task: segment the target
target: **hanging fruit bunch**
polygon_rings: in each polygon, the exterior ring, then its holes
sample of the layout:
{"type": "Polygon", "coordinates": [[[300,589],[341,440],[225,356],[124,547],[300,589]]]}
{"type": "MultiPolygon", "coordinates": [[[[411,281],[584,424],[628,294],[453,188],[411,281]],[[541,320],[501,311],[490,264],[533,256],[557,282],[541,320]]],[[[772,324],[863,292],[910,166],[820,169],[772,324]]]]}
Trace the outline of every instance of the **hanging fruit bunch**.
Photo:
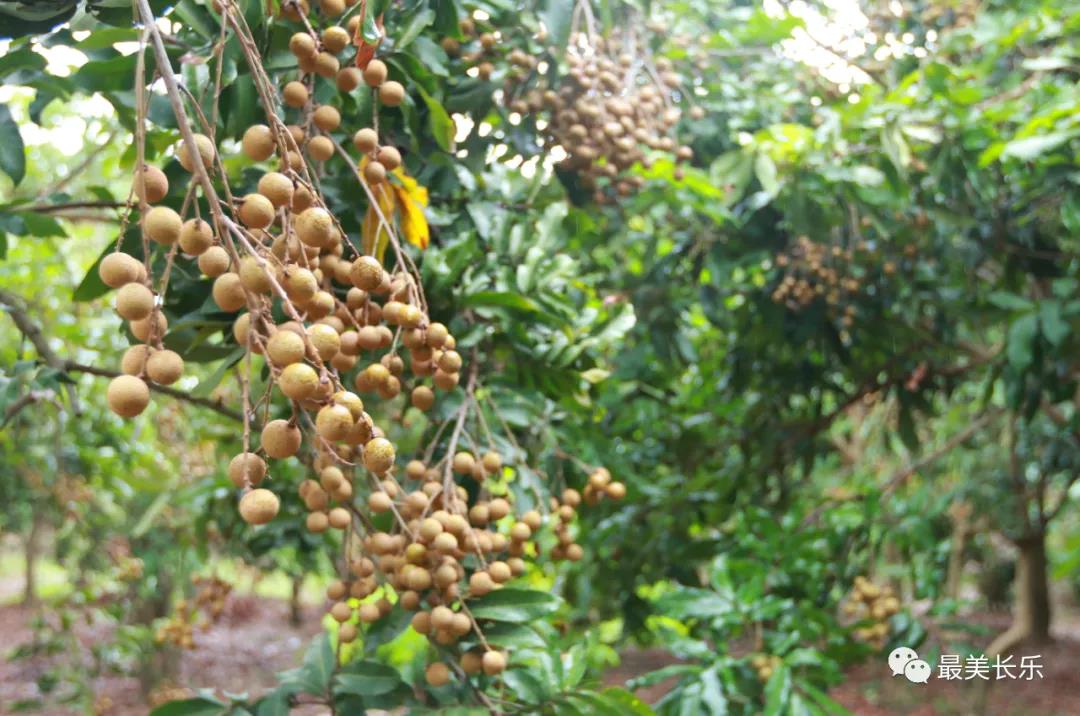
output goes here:
{"type": "MultiPolygon", "coordinates": [[[[298,26],[288,44],[296,62],[295,76],[271,78],[235,2],[217,2],[223,32],[238,38],[267,119],[244,130],[239,146],[258,177],[246,188],[232,186],[220,157],[216,129],[197,108],[190,115],[147,2],[139,0],[143,46],[152,46],[182,138],[174,154],[191,179],[181,211],[159,204],[170,191],[166,173],[144,161],[147,77],[141,51],[136,80],[138,158],[131,203],[138,211],[144,259],[117,251],[102,259],[99,276],[116,291],[115,307],[139,342],[126,352],[106,395],[112,411],[127,419],[143,413],[154,391],[176,383],[184,373],[183,357],[163,345],[169,326],[162,309],[173,267],[183,263],[207,277],[210,297],[221,311],[233,315],[232,338],[245,354],[237,367],[241,388],[242,450],[230,459],[225,472],[239,493],[239,515],[250,525],[265,525],[277,516],[284,493],[273,479],[274,461],[299,459],[312,470],[293,495],[306,507],[306,530],[339,535],[341,572],[326,591],[340,644],[355,640],[363,628],[399,607],[413,612],[412,625],[432,641],[437,658],[426,673],[432,686],[444,683],[454,674],[495,676],[507,668],[508,656],[488,642],[468,605],[524,572],[526,559],[538,556],[537,533],[552,521],[559,539],[553,558],[579,559],[583,553],[568,532],[582,496],[568,489],[550,516],[531,509],[518,516],[506,485],[507,471],[487,423],[475,349],[467,362],[446,325],[431,318],[417,267],[399,235],[423,249],[427,235],[414,181],[404,173],[401,152],[379,135],[379,110],[401,105],[407,92],[377,56],[378,45],[361,36],[367,6],[324,0],[314,14],[303,0],[283,0],[280,19],[298,26]],[[377,407],[405,394],[415,410],[431,411],[439,393],[454,393],[458,406],[420,453],[405,461],[379,422],[377,407]],[[348,235],[317,180],[329,162],[342,162],[367,196],[368,206],[360,237],[348,235]],[[372,126],[348,126],[334,102],[320,102],[328,83],[343,94],[366,86],[375,105],[372,126]],[[469,423],[487,435],[487,447],[474,444],[469,423]],[[164,268],[155,275],[151,256],[165,254],[164,268]],[[262,396],[253,394],[259,374],[268,375],[262,396]]],[[[589,480],[585,501],[622,497],[626,489],[607,476],[589,480]]],[[[160,637],[185,646],[191,644],[191,622],[185,606],[160,637]]]]}
{"type": "Polygon", "coordinates": [[[854,633],[857,639],[866,643],[876,649],[883,649],[889,634],[889,618],[900,611],[900,602],[890,587],[878,585],[863,576],[857,576],[854,581],[852,590],[843,606],[845,616],[859,620],[870,620],[870,624],[856,628],[854,633]]]}
{"type": "MultiPolygon", "coordinates": [[[[676,103],[682,93],[680,77],[668,58],[653,58],[645,29],[622,32],[605,37],[597,33],[589,4],[582,1],[575,6],[569,44],[563,56],[564,73],[540,75],[535,57],[517,48],[505,54],[511,69],[506,105],[511,112],[524,116],[546,111],[548,119],[542,124],[546,152],[565,154],[558,167],[576,176],[582,187],[593,192],[593,199],[600,203],[631,194],[645,183],[642,174],[629,171],[636,165],[649,169],[658,158],[667,156],[675,164],[693,159],[692,148],[678,143],[673,135],[682,113],[676,103]],[[578,31],[578,24],[584,24],[585,30],[578,31]]],[[[675,169],[675,178],[681,178],[681,170],[675,169]]]]}

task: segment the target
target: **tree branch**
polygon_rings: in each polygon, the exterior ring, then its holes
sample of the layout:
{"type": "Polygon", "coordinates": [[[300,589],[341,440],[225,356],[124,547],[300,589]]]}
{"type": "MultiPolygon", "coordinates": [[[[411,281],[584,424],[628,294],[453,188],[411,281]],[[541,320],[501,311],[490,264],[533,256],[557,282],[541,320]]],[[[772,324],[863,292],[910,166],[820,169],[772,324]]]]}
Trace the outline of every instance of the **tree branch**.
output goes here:
{"type": "MultiPolygon", "coordinates": [[[[160,393],[188,403],[209,409],[238,422],[242,422],[243,418],[242,414],[225,406],[222,401],[195,396],[188,392],[157,384],[147,381],[147,385],[151,391],[160,393]]],[[[121,372],[78,363],[73,361],[65,361],[63,368],[67,372],[79,372],[102,377],[114,378],[120,376],[121,372]]]]}

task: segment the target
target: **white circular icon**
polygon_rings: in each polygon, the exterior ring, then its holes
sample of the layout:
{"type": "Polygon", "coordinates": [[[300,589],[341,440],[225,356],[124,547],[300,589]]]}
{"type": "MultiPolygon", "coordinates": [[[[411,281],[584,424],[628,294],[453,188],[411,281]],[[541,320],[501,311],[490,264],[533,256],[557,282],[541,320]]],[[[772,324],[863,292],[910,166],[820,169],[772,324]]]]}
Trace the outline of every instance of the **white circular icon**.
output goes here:
{"type": "Polygon", "coordinates": [[[904,674],[907,679],[913,683],[925,683],[929,680],[931,673],[931,668],[928,662],[917,658],[908,662],[904,668],[904,674]]]}
{"type": "Polygon", "coordinates": [[[892,651],[888,657],[888,663],[893,676],[902,675],[905,673],[905,666],[910,662],[918,659],[918,655],[913,649],[906,647],[898,647],[892,651]]]}

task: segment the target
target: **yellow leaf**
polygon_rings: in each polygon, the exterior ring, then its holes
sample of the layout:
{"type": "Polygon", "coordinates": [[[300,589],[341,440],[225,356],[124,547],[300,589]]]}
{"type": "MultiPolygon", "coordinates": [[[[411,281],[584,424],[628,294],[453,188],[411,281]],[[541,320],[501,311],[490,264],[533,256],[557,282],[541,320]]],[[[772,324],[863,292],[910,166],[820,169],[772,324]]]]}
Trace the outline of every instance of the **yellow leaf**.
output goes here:
{"type": "MultiPolygon", "coordinates": [[[[375,209],[375,204],[370,204],[366,212],[362,227],[362,249],[365,254],[373,255],[381,262],[389,241],[389,233],[375,209]]],[[[394,194],[387,183],[381,182],[371,188],[378,201],[378,206],[387,222],[392,221],[395,201],[394,194]]]]}
{"type": "Polygon", "coordinates": [[[416,203],[422,207],[426,207],[429,201],[428,190],[417,182],[417,180],[407,175],[402,166],[397,167],[392,173],[398,178],[409,197],[416,203]]]}
{"type": "MultiPolygon", "coordinates": [[[[428,247],[430,240],[430,233],[428,223],[419,202],[415,199],[416,193],[411,193],[405,188],[394,185],[394,190],[396,194],[401,212],[400,220],[402,232],[407,241],[422,250],[428,247]]],[[[423,192],[426,205],[426,188],[420,187],[423,192]]],[[[416,184],[415,179],[412,184],[416,184]]]]}

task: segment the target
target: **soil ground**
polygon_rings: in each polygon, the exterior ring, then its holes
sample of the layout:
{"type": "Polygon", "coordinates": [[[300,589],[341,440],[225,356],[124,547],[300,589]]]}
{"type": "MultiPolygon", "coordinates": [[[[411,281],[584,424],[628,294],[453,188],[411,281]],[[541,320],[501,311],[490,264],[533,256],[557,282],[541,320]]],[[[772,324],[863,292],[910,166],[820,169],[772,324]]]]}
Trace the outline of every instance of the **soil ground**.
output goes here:
{"type": "MultiPolygon", "coordinates": [[[[834,698],[859,716],[957,716],[975,714],[990,716],[1068,716],[1080,713],[1080,618],[1063,614],[1057,621],[1054,643],[1040,648],[1021,648],[1020,654],[1042,654],[1044,679],[1031,681],[998,681],[989,692],[985,708],[975,709],[977,695],[973,683],[933,680],[920,686],[890,675],[883,658],[879,663],[869,662],[850,670],[844,683],[831,691],[834,698]]],[[[320,629],[321,607],[312,604],[304,607],[300,626],[289,625],[287,604],[282,600],[246,595],[231,595],[222,619],[208,630],[195,635],[196,648],[179,653],[177,682],[190,689],[209,688],[219,691],[258,693],[274,685],[276,673],[296,666],[308,640],[320,629]]],[[[60,663],[74,663],[71,649],[14,660],[9,658],[17,648],[32,644],[31,622],[37,612],[20,606],[0,606],[0,715],[13,714],[19,701],[42,698],[37,685],[39,678],[60,663]]],[[[120,674],[97,676],[91,684],[101,716],[142,716],[150,709],[137,678],[120,674]]],[[[674,662],[662,649],[624,651],[621,664],[606,675],[605,682],[614,685],[674,662]]],[[[79,624],[74,631],[82,652],[78,656],[89,672],[91,645],[104,643],[112,637],[112,628],[102,624],[79,624]]],[[[980,614],[971,618],[995,633],[1008,625],[1007,614],[980,614]]],[[[64,707],[52,699],[30,713],[64,716],[82,713],[77,707],[64,707]]],[[[650,703],[662,696],[671,684],[659,684],[638,693],[650,703]]],[[[176,698],[192,692],[158,689],[157,698],[176,698]]],[[[315,716],[319,711],[307,709],[303,716],[315,716]]]]}

